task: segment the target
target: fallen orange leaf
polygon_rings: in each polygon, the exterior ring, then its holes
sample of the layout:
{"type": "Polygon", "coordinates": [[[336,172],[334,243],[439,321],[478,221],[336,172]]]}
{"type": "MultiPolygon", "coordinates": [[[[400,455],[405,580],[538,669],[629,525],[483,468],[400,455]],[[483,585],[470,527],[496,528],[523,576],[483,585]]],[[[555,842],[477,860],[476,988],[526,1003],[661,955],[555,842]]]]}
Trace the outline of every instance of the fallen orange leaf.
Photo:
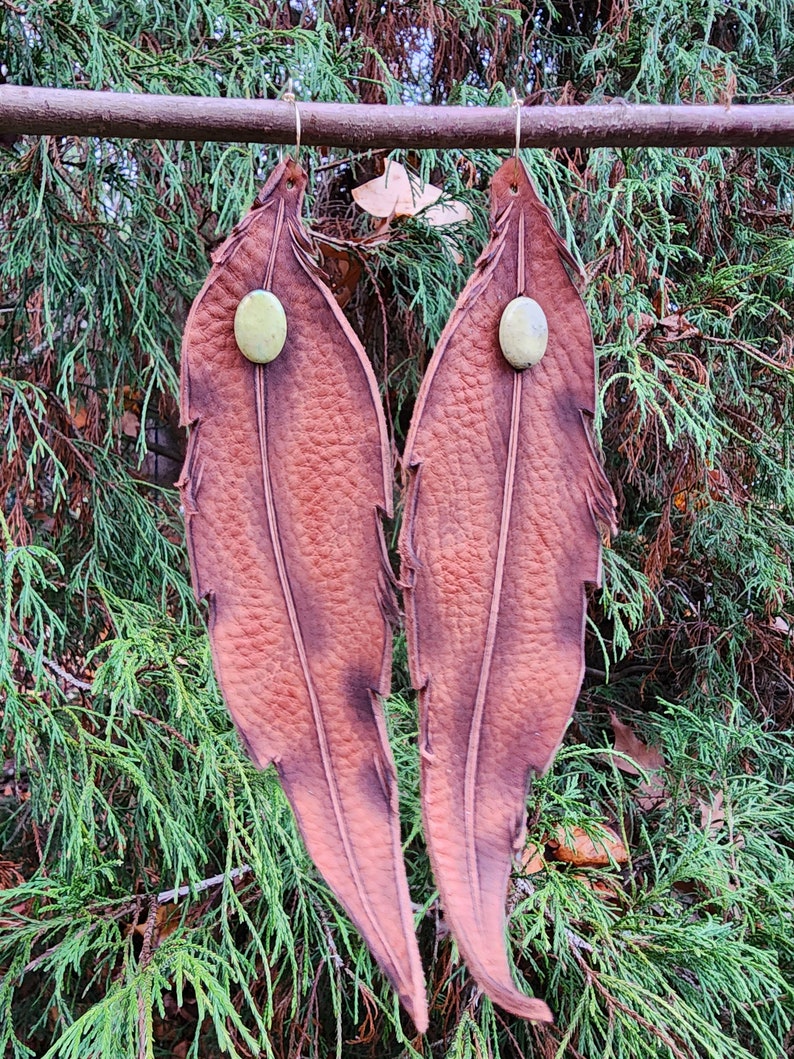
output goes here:
{"type": "Polygon", "coordinates": [[[621,903],[621,892],[615,887],[610,885],[597,875],[589,874],[585,874],[576,872],[572,875],[583,883],[582,884],[592,891],[603,900],[615,903],[621,903]]]}
{"type": "Polygon", "coordinates": [[[547,867],[546,860],[542,848],[531,842],[527,842],[521,854],[521,867],[524,874],[534,874],[543,870],[547,867]]]}
{"type": "Polygon", "coordinates": [[[614,862],[620,864],[628,861],[628,851],[620,838],[615,831],[601,824],[602,837],[592,838],[580,827],[574,827],[567,830],[561,827],[557,829],[555,839],[549,842],[547,847],[552,858],[579,867],[604,867],[614,862]]]}

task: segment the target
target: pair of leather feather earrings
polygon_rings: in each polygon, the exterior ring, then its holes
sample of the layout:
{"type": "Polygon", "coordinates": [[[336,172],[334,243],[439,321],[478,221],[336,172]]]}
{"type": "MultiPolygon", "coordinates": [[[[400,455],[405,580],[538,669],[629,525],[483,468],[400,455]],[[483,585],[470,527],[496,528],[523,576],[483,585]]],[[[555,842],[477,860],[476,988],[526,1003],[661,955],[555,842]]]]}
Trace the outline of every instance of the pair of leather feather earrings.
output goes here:
{"type": "MultiPolygon", "coordinates": [[[[390,453],[376,382],[365,352],[318,272],[300,215],[307,175],[289,158],[276,168],[251,209],[221,248],[187,321],[182,358],[182,421],[192,429],[181,485],[195,592],[209,602],[210,639],[218,682],[244,743],[260,768],[274,763],[313,861],[365,939],[420,1031],[428,1027],[427,1003],[401,849],[395,771],[379,699],[389,692],[393,601],[380,517],[392,515],[390,453]]],[[[612,526],[615,501],[591,444],[589,426],[595,399],[594,356],[588,317],[564,265],[573,263],[517,156],[500,167],[491,184],[491,237],[444,331],[419,393],[404,459],[408,487],[400,545],[412,682],[419,689],[424,829],[445,917],[475,980],[498,1005],[524,1018],[551,1020],[546,1003],[521,994],[513,984],[506,946],[505,900],[511,864],[523,841],[528,782],[549,766],[567,725],[583,676],[584,584],[600,579],[600,525],[612,526]],[[498,336],[506,308],[527,295],[541,307],[548,325],[548,347],[543,359],[524,372],[507,363],[498,336]]],[[[501,342],[526,348],[520,327],[501,342]]]]}

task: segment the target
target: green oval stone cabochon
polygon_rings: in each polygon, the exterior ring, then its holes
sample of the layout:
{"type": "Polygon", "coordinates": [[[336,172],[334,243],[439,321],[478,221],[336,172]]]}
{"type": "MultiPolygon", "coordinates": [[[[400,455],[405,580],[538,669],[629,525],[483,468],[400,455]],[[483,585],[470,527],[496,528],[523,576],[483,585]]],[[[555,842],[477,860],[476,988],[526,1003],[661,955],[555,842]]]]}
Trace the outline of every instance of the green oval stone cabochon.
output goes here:
{"type": "Polygon", "coordinates": [[[539,304],[532,298],[522,296],[511,300],[502,313],[499,329],[499,343],[505,359],[518,371],[538,363],[545,353],[548,342],[548,325],[545,313],[539,304]]]}
{"type": "Polygon", "coordinates": [[[240,350],[246,358],[253,362],[262,364],[272,362],[282,350],[287,337],[287,323],[285,311],[279,299],[270,291],[258,289],[250,292],[241,299],[235,312],[234,325],[235,340],[240,350]]]}

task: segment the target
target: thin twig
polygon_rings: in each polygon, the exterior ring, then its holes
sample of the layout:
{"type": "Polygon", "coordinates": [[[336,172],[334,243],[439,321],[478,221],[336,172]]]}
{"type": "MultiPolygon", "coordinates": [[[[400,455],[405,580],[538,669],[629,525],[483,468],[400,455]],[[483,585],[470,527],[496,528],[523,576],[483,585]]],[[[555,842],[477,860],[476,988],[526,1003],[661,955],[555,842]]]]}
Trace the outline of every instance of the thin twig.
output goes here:
{"type": "Polygon", "coordinates": [[[709,335],[705,337],[707,341],[712,343],[736,348],[741,350],[760,363],[783,374],[790,374],[794,369],[794,362],[790,358],[788,363],[781,363],[749,343],[735,338],[722,338],[709,335]]]}
{"type": "Polygon", "coordinates": [[[328,916],[325,912],[319,905],[315,905],[315,909],[318,913],[329,950],[331,954],[331,959],[336,969],[344,967],[344,961],[339,953],[333,938],[328,920],[328,916]]]}
{"type": "Polygon", "coordinates": [[[173,462],[181,464],[184,462],[184,454],[179,453],[177,450],[160,444],[155,442],[151,442],[147,438],[146,445],[147,452],[170,460],[173,462]]]}
{"type": "MultiPolygon", "coordinates": [[[[65,669],[53,660],[42,655],[41,660],[43,665],[59,676],[68,684],[77,689],[89,692],[93,690],[93,684],[79,679],[65,669]]],[[[37,653],[33,648],[28,646],[15,637],[11,637],[9,642],[12,647],[31,657],[35,657],[37,653]]]]}
{"type": "Polygon", "coordinates": [[[358,154],[351,156],[345,156],[334,161],[321,164],[317,166],[312,166],[312,171],[315,173],[327,171],[345,165],[353,165],[362,159],[386,153],[388,149],[381,149],[364,154],[358,154]]]}
{"type": "MultiPolygon", "coordinates": [[[[157,922],[157,912],[158,902],[152,900],[148,912],[139,961],[139,969],[144,970],[151,960],[154,949],[154,939],[157,922]]],[[[150,1049],[149,1020],[147,1016],[146,1004],[142,990],[137,988],[138,1026],[139,1033],[138,1042],[138,1059],[146,1059],[150,1049]]]]}
{"type": "Polygon", "coordinates": [[[192,743],[174,727],[166,722],[152,715],[133,707],[127,707],[126,712],[131,715],[139,718],[156,725],[164,730],[174,738],[178,740],[188,749],[194,753],[198,753],[198,747],[192,743]]]}
{"type": "MultiPolygon", "coordinates": [[[[157,717],[133,707],[127,707],[126,712],[131,715],[160,727],[174,738],[178,740],[189,750],[193,753],[198,753],[198,748],[173,726],[157,717]]],[[[42,655],[42,663],[48,668],[59,676],[69,685],[80,690],[89,692],[93,691],[93,684],[79,679],[51,659],[42,655]]],[[[35,657],[36,651],[16,638],[11,638],[10,645],[31,657],[35,657]]]]}
{"type": "MultiPolygon", "coordinates": [[[[217,875],[175,889],[164,891],[156,895],[138,895],[109,911],[107,905],[93,904],[87,909],[92,915],[117,919],[149,903],[149,910],[147,920],[147,934],[155,909],[162,904],[173,903],[193,892],[199,893],[222,884],[227,878],[233,881],[253,871],[249,864],[231,870],[228,874],[217,875]]],[[[20,978],[38,968],[43,962],[56,953],[63,942],[59,941],[27,963],[20,973],[20,978]]],[[[73,937],[78,938],[84,935],[91,928],[87,926],[80,929],[73,937]]],[[[143,962],[143,948],[140,961],[143,962]]]]}
{"type": "Polygon", "coordinates": [[[174,889],[161,892],[157,896],[156,903],[161,904],[174,902],[194,892],[198,893],[222,884],[226,879],[233,881],[253,871],[251,865],[244,865],[228,872],[204,879],[197,883],[189,884],[174,889]]]}
{"type": "Polygon", "coordinates": [[[570,950],[589,982],[604,999],[609,1009],[616,1008],[630,1018],[663,1043],[677,1059],[689,1059],[688,1054],[678,1047],[671,1036],[645,1018],[637,1011],[621,1001],[615,996],[601,983],[599,974],[587,962],[580,954],[576,946],[572,946],[570,950]]]}

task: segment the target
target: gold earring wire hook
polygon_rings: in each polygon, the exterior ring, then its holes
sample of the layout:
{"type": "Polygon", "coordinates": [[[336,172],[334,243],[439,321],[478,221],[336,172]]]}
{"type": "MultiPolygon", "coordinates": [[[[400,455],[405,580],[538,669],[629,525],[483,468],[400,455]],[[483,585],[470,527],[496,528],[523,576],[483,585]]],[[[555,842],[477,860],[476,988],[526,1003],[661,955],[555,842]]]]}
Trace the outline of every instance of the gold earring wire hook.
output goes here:
{"type": "Polygon", "coordinates": [[[292,104],[294,108],[295,122],[295,136],[296,140],[295,149],[295,164],[299,165],[299,157],[301,142],[301,118],[299,109],[299,105],[292,90],[292,79],[290,78],[287,83],[286,90],[282,97],[283,100],[292,104]]]}
{"type": "Polygon", "coordinates": [[[519,154],[521,139],[521,111],[522,103],[518,98],[515,88],[511,89],[512,100],[509,106],[515,110],[515,136],[514,159],[514,183],[517,187],[518,175],[519,154]]]}
{"type": "MultiPolygon", "coordinates": [[[[292,78],[288,78],[283,91],[279,94],[277,98],[285,102],[291,103],[294,108],[295,122],[295,160],[296,166],[299,162],[299,157],[301,142],[301,134],[302,130],[299,106],[293,91],[293,83],[292,78]]],[[[279,146],[279,161],[283,161],[284,154],[283,145],[279,146]]]]}

